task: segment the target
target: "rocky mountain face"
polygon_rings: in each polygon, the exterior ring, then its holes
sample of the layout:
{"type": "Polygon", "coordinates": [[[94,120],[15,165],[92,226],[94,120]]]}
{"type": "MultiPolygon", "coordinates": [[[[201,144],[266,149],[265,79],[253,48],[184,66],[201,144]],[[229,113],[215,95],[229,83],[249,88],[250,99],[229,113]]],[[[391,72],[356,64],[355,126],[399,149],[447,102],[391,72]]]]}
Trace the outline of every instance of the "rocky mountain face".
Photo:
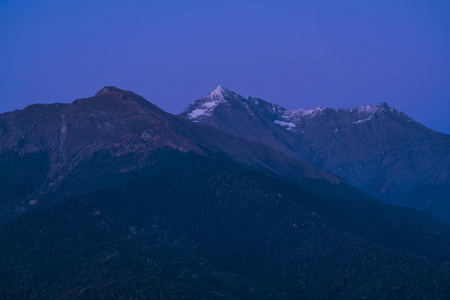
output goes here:
{"type": "Polygon", "coordinates": [[[271,146],[294,158],[306,160],[318,168],[335,173],[354,186],[375,197],[389,203],[421,209],[450,222],[450,136],[433,131],[418,123],[403,113],[383,103],[375,107],[369,106],[347,109],[318,108],[311,110],[287,110],[282,107],[257,98],[240,96],[229,90],[218,86],[214,91],[189,105],[180,115],[195,122],[214,126],[233,135],[260,142],[271,146]]]}
{"type": "MultiPolygon", "coordinates": [[[[228,134],[212,126],[197,123],[167,113],[136,94],[113,87],[105,87],[93,97],[77,100],[70,104],[32,105],[23,110],[0,114],[0,299],[77,299],[82,298],[151,299],[359,299],[364,297],[375,299],[445,299],[449,297],[450,225],[412,209],[384,204],[351,187],[340,178],[257,141],[251,141],[228,134]]],[[[218,109],[228,97],[223,89],[211,96],[217,105],[203,103],[193,115],[200,117],[218,109]]],[[[290,132],[284,123],[266,122],[281,133],[290,132]]]]}

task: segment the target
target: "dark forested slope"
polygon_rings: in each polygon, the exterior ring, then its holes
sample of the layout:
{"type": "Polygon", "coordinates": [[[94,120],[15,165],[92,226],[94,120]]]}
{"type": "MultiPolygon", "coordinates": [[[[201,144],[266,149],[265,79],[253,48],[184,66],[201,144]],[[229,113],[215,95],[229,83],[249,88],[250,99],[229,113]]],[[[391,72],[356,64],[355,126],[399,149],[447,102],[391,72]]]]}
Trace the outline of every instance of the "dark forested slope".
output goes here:
{"type": "Polygon", "coordinates": [[[416,212],[373,202],[341,199],[327,199],[293,185],[245,168],[223,156],[208,158],[191,152],[185,153],[162,147],[148,156],[142,169],[128,172],[108,172],[99,177],[95,166],[108,165],[116,160],[106,152],[99,153],[84,163],[84,173],[75,173],[66,184],[77,186],[80,181],[88,179],[95,183],[86,191],[80,190],[75,199],[62,194],[71,187],[65,186],[46,197],[47,204],[52,197],[68,198],[50,207],[24,213],[16,221],[0,229],[0,295],[7,298],[75,298],[79,297],[108,298],[155,298],[190,299],[251,298],[298,299],[337,298],[400,299],[444,298],[448,296],[449,269],[444,262],[449,260],[449,229],[444,225],[416,212]]]}

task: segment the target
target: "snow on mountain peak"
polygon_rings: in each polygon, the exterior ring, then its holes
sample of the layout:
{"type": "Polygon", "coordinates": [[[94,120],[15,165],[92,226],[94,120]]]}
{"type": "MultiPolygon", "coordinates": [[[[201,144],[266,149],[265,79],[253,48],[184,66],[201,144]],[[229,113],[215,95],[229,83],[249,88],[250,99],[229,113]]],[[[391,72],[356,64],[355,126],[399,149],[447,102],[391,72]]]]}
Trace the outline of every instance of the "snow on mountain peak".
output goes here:
{"type": "Polygon", "coordinates": [[[217,99],[221,100],[224,99],[224,93],[227,91],[220,85],[218,85],[213,91],[208,94],[209,97],[213,99],[217,99]]]}
{"type": "Polygon", "coordinates": [[[225,89],[220,85],[218,85],[215,89],[215,90],[212,91],[214,92],[221,92],[225,89]]]}
{"type": "Polygon", "coordinates": [[[356,110],[358,110],[360,112],[366,112],[373,113],[377,111],[379,109],[376,107],[374,107],[370,105],[365,105],[367,106],[357,107],[356,110]]]}
{"type": "Polygon", "coordinates": [[[186,111],[191,111],[187,115],[188,118],[196,123],[202,119],[211,115],[216,107],[221,103],[227,102],[223,95],[229,92],[220,85],[218,85],[213,91],[209,93],[204,97],[194,102],[193,104],[189,105],[186,111]]]}
{"type": "Polygon", "coordinates": [[[359,114],[360,114],[368,116],[372,116],[376,113],[380,111],[385,111],[383,112],[389,111],[393,112],[396,110],[395,109],[389,106],[386,102],[383,102],[376,106],[366,105],[367,106],[358,107],[350,109],[350,112],[356,112],[359,114]]]}
{"type": "Polygon", "coordinates": [[[289,131],[299,131],[301,127],[317,118],[321,116],[337,116],[349,124],[361,124],[374,119],[378,114],[402,114],[390,107],[387,103],[383,102],[376,106],[367,105],[359,107],[335,109],[331,108],[317,107],[313,109],[304,109],[288,110],[281,106],[267,102],[259,98],[247,97],[243,97],[219,85],[215,89],[207,94],[202,98],[189,105],[183,113],[185,117],[195,122],[201,122],[209,117],[211,117],[219,104],[223,103],[232,114],[233,108],[241,112],[245,109],[250,116],[262,113],[270,117],[271,121],[289,131]]]}
{"type": "Polygon", "coordinates": [[[310,110],[301,109],[293,110],[286,110],[283,116],[286,120],[294,121],[297,120],[302,117],[307,116],[308,116],[312,117],[324,111],[326,109],[322,107],[318,107],[310,110]]]}

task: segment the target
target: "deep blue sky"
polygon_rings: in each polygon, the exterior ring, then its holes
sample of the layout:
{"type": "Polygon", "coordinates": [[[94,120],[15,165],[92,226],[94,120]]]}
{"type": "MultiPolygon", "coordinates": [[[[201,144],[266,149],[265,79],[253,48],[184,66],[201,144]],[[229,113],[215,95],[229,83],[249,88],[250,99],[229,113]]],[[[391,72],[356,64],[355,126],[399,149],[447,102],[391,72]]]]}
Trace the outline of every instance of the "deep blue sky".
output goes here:
{"type": "Polygon", "coordinates": [[[169,112],[178,113],[190,102],[202,96],[220,84],[240,94],[255,96],[288,108],[351,107],[369,104],[376,105],[384,101],[431,128],[450,134],[450,1],[339,0],[309,1],[225,1],[187,1],[154,0],[150,1],[50,1],[0,0],[0,112],[21,108],[31,103],[70,102],[78,98],[91,96],[105,85],[113,85],[136,92],[169,112]]]}

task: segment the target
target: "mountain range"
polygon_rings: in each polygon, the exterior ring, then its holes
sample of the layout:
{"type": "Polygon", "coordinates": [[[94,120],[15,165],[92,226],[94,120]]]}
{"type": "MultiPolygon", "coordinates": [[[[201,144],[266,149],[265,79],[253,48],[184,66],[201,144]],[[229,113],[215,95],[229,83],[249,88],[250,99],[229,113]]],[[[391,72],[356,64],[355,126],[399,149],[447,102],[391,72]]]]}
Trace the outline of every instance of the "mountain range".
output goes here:
{"type": "Polygon", "coordinates": [[[243,97],[219,85],[215,90],[190,104],[180,115],[194,122],[211,125],[232,135],[263,143],[276,149],[291,157],[307,161],[318,168],[336,174],[352,185],[370,195],[388,203],[416,208],[427,212],[445,221],[450,221],[450,135],[436,132],[415,121],[402,112],[383,103],[375,107],[369,106],[346,109],[317,108],[310,110],[289,110],[258,98],[243,97]]]}
{"type": "MultiPolygon", "coordinates": [[[[402,120],[408,117],[384,104],[376,108],[357,109],[351,120],[341,120],[336,116],[352,112],[319,109],[290,116],[289,111],[255,98],[243,98],[221,87],[191,105],[179,116],[167,113],[135,93],[112,87],[104,87],[95,96],[65,104],[38,104],[0,115],[0,296],[6,299],[145,298],[152,299],[442,299],[450,297],[450,225],[415,209],[390,205],[364,193],[364,189],[340,174],[336,175],[320,164],[318,141],[310,144],[302,135],[312,136],[314,127],[321,134],[327,114],[335,115],[334,121],[342,132],[341,143],[351,143],[345,121],[361,126],[376,119],[379,126],[389,127],[388,115],[402,120]],[[310,124],[301,118],[310,116],[310,124]]],[[[434,156],[445,157],[446,136],[438,134],[408,119],[409,126],[426,131],[430,136],[418,136],[426,145],[433,144],[434,156]]],[[[434,166],[427,171],[435,175],[423,182],[435,190],[438,179],[445,185],[445,167],[434,166]]],[[[371,154],[372,147],[359,152],[371,154]]],[[[337,149],[336,155],[346,149],[337,149]]]]}
{"type": "MultiPolygon", "coordinates": [[[[13,216],[31,206],[39,205],[37,199],[39,195],[55,189],[81,163],[100,150],[108,150],[118,157],[132,154],[138,157],[144,157],[153,150],[163,147],[172,148],[182,152],[191,151],[206,156],[216,152],[222,153],[242,163],[248,167],[288,178],[297,184],[304,185],[316,180],[329,187],[316,191],[335,194],[342,189],[361,198],[363,194],[347,184],[341,179],[333,174],[318,169],[305,162],[291,158],[265,145],[229,135],[212,127],[199,125],[167,113],[136,94],[113,87],[105,87],[93,97],[85,99],[79,99],[70,104],[31,105],[25,109],[7,113],[0,115],[0,146],[4,155],[18,164],[36,157],[36,166],[43,173],[34,177],[40,179],[35,186],[25,182],[27,189],[13,189],[19,193],[21,202],[15,202],[9,209],[2,207],[3,214],[8,211],[13,216]]],[[[139,168],[142,158],[130,161],[127,170],[139,168]]],[[[2,168],[4,177],[13,179],[7,168],[2,168]]],[[[6,190],[12,186],[5,182],[4,187],[6,194],[14,192],[6,190]]]]}

